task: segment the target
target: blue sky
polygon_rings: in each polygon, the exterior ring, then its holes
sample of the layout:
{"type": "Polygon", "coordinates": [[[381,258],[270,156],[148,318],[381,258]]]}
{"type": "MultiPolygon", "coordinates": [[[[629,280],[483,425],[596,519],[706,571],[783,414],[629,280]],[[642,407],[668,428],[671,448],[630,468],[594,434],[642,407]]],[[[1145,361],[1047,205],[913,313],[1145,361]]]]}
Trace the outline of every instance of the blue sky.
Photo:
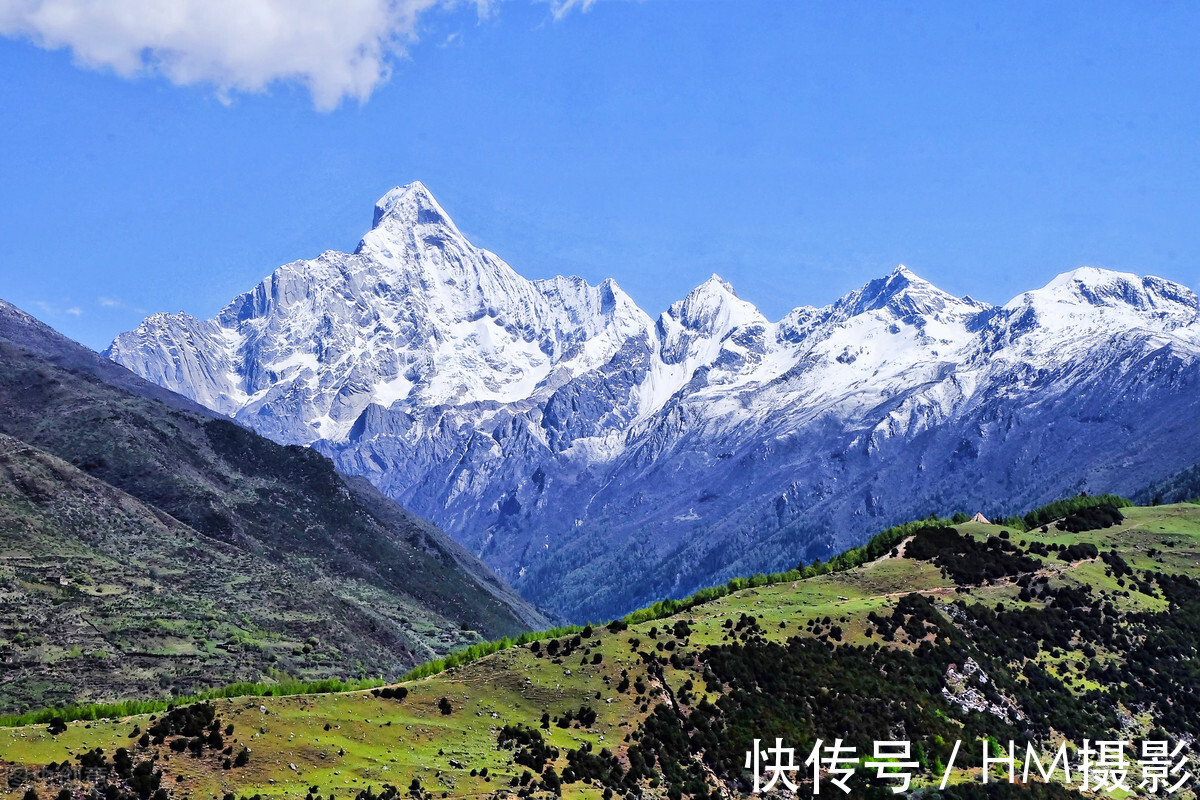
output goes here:
{"type": "Polygon", "coordinates": [[[800,303],[823,304],[902,263],[948,290],[997,303],[1083,264],[1161,275],[1196,288],[1200,281],[1200,58],[1195,47],[1200,5],[1180,3],[846,3],[599,0],[573,9],[525,0],[433,7],[418,14],[406,55],[393,57],[387,82],[358,81],[334,110],[318,110],[308,87],[283,80],[251,92],[270,70],[205,80],[203,69],[181,76],[162,66],[130,76],[80,63],[69,48],[42,48],[3,20],[11,0],[0,1],[0,94],[0,294],[96,349],[155,310],[209,315],[284,262],[353,247],[370,222],[373,201],[394,185],[422,179],[474,243],[493,250],[530,278],[565,273],[616,280],[652,315],[717,271],[773,319],[800,303]]]}

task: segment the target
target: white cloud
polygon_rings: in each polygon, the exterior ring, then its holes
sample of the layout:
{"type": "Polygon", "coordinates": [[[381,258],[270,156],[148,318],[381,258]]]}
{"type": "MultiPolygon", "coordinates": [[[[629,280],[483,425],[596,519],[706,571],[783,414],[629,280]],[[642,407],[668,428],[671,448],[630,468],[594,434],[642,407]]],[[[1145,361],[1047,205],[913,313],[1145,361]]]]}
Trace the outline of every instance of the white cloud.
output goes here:
{"type": "MultiPolygon", "coordinates": [[[[78,317],[84,313],[80,307],[76,306],[65,307],[42,300],[34,300],[30,304],[47,316],[54,316],[69,315],[78,317]]],[[[70,302],[68,299],[63,302],[70,302]]]]}
{"type": "Polygon", "coordinates": [[[587,12],[597,0],[549,0],[552,15],[556,20],[560,20],[569,13],[577,9],[581,12],[587,12]]]}
{"type": "Polygon", "coordinates": [[[118,308],[124,305],[119,299],[108,297],[100,297],[97,301],[100,306],[106,308],[118,308]]]}
{"type": "MultiPolygon", "coordinates": [[[[347,98],[365,100],[377,86],[388,79],[391,60],[404,55],[406,45],[415,39],[419,16],[435,6],[449,7],[467,2],[486,15],[491,0],[161,0],[0,0],[0,35],[23,36],[48,49],[69,48],[82,66],[111,69],[125,77],[158,72],[178,85],[211,84],[223,94],[260,91],[276,81],[297,82],[309,88],[316,108],[329,111],[347,98]]],[[[553,0],[552,9],[556,18],[578,6],[585,9],[594,0],[553,0]]]]}

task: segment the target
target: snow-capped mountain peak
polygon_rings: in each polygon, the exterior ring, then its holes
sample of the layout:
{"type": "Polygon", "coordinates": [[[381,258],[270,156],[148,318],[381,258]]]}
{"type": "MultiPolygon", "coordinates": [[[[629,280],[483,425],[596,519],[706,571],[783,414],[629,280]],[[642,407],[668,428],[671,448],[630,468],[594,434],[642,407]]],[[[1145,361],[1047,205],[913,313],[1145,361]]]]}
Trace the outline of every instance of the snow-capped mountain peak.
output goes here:
{"type": "Polygon", "coordinates": [[[1057,276],[1041,289],[1026,293],[1022,298],[1030,298],[1032,302],[1077,304],[1083,302],[1089,305],[1114,308],[1127,307],[1145,312],[1171,314],[1194,314],[1198,307],[1197,295],[1185,286],[1153,276],[1140,276],[1130,273],[1092,267],[1080,267],[1057,276]]]}
{"type": "Polygon", "coordinates": [[[152,362],[152,379],[195,396],[200,402],[232,415],[255,416],[285,404],[292,412],[275,414],[263,433],[302,443],[342,440],[369,405],[417,410],[432,406],[534,402],[574,376],[604,364],[631,337],[652,329],[651,321],[613,281],[594,287],[577,277],[532,281],[520,276],[498,257],[469,243],[425,186],[416,182],[389,191],[376,203],[374,224],[353,254],[326,252],[317,258],[284,265],[207,322],[187,317],[151,317],[139,329],[117,338],[108,351],[115,360],[152,362]]]}
{"type": "Polygon", "coordinates": [[[1003,307],[1004,316],[996,320],[1009,340],[1034,335],[1028,345],[1035,351],[1046,352],[1062,346],[1078,347],[1079,343],[1104,341],[1131,331],[1165,333],[1196,323],[1200,316],[1200,304],[1194,292],[1182,285],[1152,276],[1142,277],[1129,273],[1091,267],[1083,267],[1060,274],[1043,287],[1019,295],[1003,307]]]}
{"type": "Polygon", "coordinates": [[[454,228],[453,223],[444,210],[424,184],[418,180],[403,186],[397,186],[388,192],[375,203],[372,228],[377,228],[385,219],[396,224],[412,228],[421,225],[435,225],[442,224],[454,228]]]}
{"type": "Polygon", "coordinates": [[[837,317],[846,318],[872,312],[881,312],[897,318],[921,317],[942,319],[974,314],[988,307],[968,297],[958,298],[940,289],[928,281],[921,278],[904,265],[900,265],[887,276],[870,281],[861,288],[851,293],[835,304],[834,313],[837,317]]]}
{"type": "Polygon", "coordinates": [[[685,328],[712,336],[721,336],[738,326],[762,324],[767,321],[754,305],[738,297],[731,284],[715,273],[681,300],[671,305],[666,314],[685,328]]]}

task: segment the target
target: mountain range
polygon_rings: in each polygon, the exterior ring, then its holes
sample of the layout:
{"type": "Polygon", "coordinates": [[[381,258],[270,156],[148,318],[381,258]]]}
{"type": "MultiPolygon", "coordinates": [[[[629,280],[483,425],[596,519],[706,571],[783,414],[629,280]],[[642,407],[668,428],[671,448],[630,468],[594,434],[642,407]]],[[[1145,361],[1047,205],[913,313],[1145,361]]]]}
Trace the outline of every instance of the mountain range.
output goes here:
{"type": "Polygon", "coordinates": [[[494,254],[470,244],[423,184],[390,190],[375,206],[373,225],[353,253],[330,252],[281,267],[210,320],[158,313],[115,340],[104,354],[143,377],[283,443],[306,445],[443,528],[536,603],[577,620],[607,618],[664,596],[678,596],[730,577],[828,557],[896,521],[957,509],[999,516],[1078,492],[1132,492],[1200,462],[1200,430],[1195,426],[1200,370],[1200,304],[1192,290],[1167,280],[1092,268],[1075,269],[999,307],[946,293],[902,266],[824,307],[801,306],[772,322],[715,275],[654,319],[610,279],[594,286],[579,278],[525,279],[494,254]]]}

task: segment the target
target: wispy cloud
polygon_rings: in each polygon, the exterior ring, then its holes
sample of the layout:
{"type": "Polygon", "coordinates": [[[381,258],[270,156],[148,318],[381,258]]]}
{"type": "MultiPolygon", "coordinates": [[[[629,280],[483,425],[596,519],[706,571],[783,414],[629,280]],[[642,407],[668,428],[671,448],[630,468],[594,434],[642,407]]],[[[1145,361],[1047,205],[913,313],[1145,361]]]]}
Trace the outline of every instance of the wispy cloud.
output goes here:
{"type": "MultiPolygon", "coordinates": [[[[64,315],[68,315],[77,317],[83,315],[83,309],[77,306],[65,306],[42,300],[34,300],[30,304],[44,315],[50,317],[56,317],[64,315]]],[[[69,299],[64,302],[70,302],[69,299]]]]}
{"type": "MultiPolygon", "coordinates": [[[[222,94],[260,91],[277,81],[297,82],[309,88],[316,108],[329,111],[348,98],[364,100],[389,77],[390,65],[416,37],[420,17],[432,8],[473,5],[482,17],[488,13],[492,0],[169,0],[0,0],[0,35],[27,37],[45,49],[69,48],[83,67],[108,68],[123,76],[159,73],[178,85],[211,84],[222,94]]],[[[554,14],[560,16],[581,0],[554,0],[554,14]]],[[[584,8],[593,0],[582,0],[584,8]]]]}
{"type": "Polygon", "coordinates": [[[596,0],[548,0],[551,8],[551,13],[556,20],[560,20],[573,11],[578,10],[581,12],[586,12],[595,4],[596,0]]]}
{"type": "Polygon", "coordinates": [[[105,309],[126,311],[144,315],[150,312],[134,304],[132,304],[120,298],[111,296],[101,296],[95,299],[96,306],[105,309]]]}

